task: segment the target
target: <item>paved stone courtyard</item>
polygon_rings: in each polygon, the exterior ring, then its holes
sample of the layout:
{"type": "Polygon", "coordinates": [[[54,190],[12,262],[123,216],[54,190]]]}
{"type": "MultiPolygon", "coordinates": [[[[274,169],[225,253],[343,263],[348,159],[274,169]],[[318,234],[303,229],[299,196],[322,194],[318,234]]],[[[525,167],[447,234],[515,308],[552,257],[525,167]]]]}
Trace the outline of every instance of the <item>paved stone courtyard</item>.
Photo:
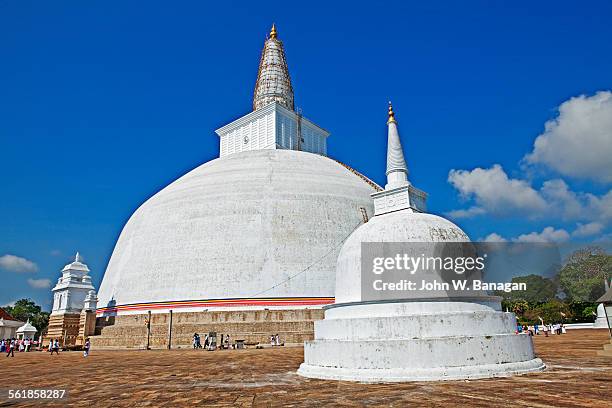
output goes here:
{"type": "Polygon", "coordinates": [[[79,352],[64,352],[57,356],[41,352],[17,353],[15,358],[0,357],[3,381],[0,389],[15,388],[66,388],[69,394],[69,399],[56,403],[6,400],[6,392],[0,400],[0,406],[138,407],[142,406],[171,407],[192,406],[248,407],[303,406],[317,407],[328,406],[417,406],[421,407],[438,406],[450,407],[465,406],[489,407],[506,406],[554,407],[610,407],[612,402],[612,359],[595,355],[609,339],[606,330],[578,330],[561,336],[535,337],[537,353],[549,367],[545,372],[501,379],[428,383],[376,384],[372,385],[304,379],[294,373],[302,361],[302,348],[253,349],[209,352],[189,350],[155,351],[95,351],[85,360],[79,352]]]}

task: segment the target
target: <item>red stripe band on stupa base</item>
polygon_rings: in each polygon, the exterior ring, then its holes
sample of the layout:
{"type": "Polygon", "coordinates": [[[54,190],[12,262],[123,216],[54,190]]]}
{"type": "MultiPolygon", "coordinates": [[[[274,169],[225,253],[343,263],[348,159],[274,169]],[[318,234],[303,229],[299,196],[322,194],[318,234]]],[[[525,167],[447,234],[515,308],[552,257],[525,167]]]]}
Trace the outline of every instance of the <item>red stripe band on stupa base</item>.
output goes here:
{"type": "Polygon", "coordinates": [[[132,311],[162,309],[190,308],[205,307],[229,307],[252,306],[321,306],[334,303],[334,297],[326,297],[308,298],[247,298],[239,299],[235,298],[225,299],[196,300],[141,303],[111,306],[99,308],[95,311],[97,315],[102,315],[106,313],[112,313],[124,311],[132,311]]]}

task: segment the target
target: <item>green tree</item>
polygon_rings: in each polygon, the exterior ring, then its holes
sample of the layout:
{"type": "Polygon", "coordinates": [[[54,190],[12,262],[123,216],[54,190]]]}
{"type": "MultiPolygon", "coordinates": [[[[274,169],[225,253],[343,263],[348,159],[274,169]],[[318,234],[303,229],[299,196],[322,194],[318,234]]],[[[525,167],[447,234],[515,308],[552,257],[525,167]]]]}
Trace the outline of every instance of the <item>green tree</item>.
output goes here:
{"type": "Polygon", "coordinates": [[[566,294],[568,300],[574,302],[588,302],[596,299],[603,295],[604,291],[604,281],[612,278],[612,256],[606,254],[602,248],[598,247],[587,247],[574,252],[569,256],[564,266],[560,271],[558,276],[560,286],[566,294]]]}
{"type": "Polygon", "coordinates": [[[546,302],[554,298],[557,290],[557,287],[553,280],[534,274],[529,274],[531,275],[513,277],[511,281],[513,283],[525,283],[527,288],[525,291],[513,291],[509,292],[499,291],[494,292],[496,295],[501,297],[508,302],[513,303],[519,300],[523,300],[531,304],[546,302]]]}
{"type": "Polygon", "coordinates": [[[597,305],[592,305],[585,307],[582,311],[582,318],[588,320],[593,320],[597,315],[597,305]]]}
{"type": "Polygon", "coordinates": [[[538,322],[539,324],[541,317],[545,323],[552,323],[571,320],[573,316],[572,312],[567,304],[557,299],[552,299],[533,308],[525,313],[525,319],[533,323],[538,322]]]}
{"type": "Polygon", "coordinates": [[[524,300],[520,299],[519,300],[513,301],[511,304],[511,310],[515,315],[520,316],[521,316],[530,309],[529,303],[524,300]]]}
{"type": "Polygon", "coordinates": [[[32,325],[37,328],[37,336],[47,327],[49,319],[49,313],[42,311],[42,308],[30,299],[24,299],[17,300],[13,306],[9,306],[4,308],[11,316],[18,320],[23,321],[29,320],[32,325]]]}

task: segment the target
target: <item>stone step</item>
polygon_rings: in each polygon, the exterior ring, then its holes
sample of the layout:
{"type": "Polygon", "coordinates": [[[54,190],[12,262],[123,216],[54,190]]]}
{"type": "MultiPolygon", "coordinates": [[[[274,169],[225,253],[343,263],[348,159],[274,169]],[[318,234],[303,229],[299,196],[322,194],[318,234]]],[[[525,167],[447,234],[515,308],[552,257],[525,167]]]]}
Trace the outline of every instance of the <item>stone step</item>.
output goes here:
{"type": "Polygon", "coordinates": [[[304,349],[305,363],[310,366],[339,367],[350,369],[375,369],[453,367],[469,365],[496,364],[530,360],[534,358],[533,346],[529,336],[514,334],[499,334],[482,336],[459,336],[419,339],[412,339],[367,341],[363,340],[352,341],[332,340],[324,340],[306,341],[304,349]]]}
{"type": "Polygon", "coordinates": [[[336,339],[340,340],[351,339],[355,340],[382,339],[406,339],[464,335],[468,336],[504,333],[510,334],[516,331],[516,321],[513,314],[491,311],[475,311],[473,312],[463,312],[380,317],[328,319],[315,322],[316,339],[336,339]]]}

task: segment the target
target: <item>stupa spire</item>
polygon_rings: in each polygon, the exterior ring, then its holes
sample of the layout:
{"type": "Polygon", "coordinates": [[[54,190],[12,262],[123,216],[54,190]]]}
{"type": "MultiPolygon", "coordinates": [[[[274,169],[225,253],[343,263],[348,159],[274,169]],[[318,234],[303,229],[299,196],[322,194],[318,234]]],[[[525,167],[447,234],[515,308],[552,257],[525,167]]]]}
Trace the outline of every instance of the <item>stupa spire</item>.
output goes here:
{"type": "Polygon", "coordinates": [[[409,185],[408,178],[408,170],[405,161],[394,111],[391,102],[389,102],[388,113],[388,119],[387,123],[388,127],[387,170],[386,168],[387,184],[384,188],[388,190],[406,185],[409,185]]]}
{"type": "Polygon", "coordinates": [[[253,110],[257,110],[273,102],[278,102],[287,109],[294,110],[294,95],[284,50],[283,44],[278,38],[278,34],[275,26],[273,23],[270,33],[269,38],[265,41],[261,56],[253,100],[253,110]]]}
{"type": "Polygon", "coordinates": [[[277,38],[277,33],[276,28],[274,22],[273,24],[270,33],[270,38],[275,39],[277,38]]]}
{"type": "Polygon", "coordinates": [[[78,251],[77,250],[75,257],[75,262],[80,262],[80,255],[78,251]]]}

